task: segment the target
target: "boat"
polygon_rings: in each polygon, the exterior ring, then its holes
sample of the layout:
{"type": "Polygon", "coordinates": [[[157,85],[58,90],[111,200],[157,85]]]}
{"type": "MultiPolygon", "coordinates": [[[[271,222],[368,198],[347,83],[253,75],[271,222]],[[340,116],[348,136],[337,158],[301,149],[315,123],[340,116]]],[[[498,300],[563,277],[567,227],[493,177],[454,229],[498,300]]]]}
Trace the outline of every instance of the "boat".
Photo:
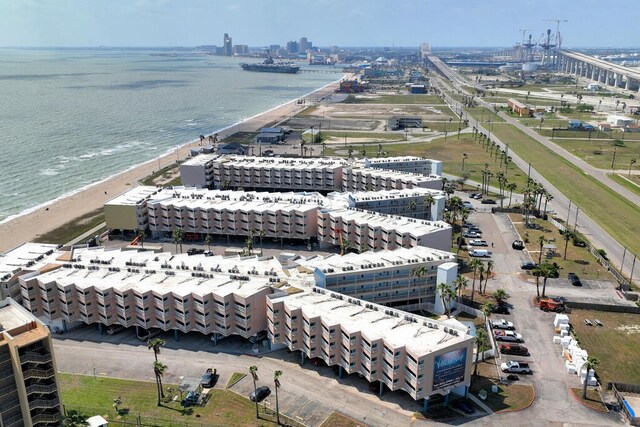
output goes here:
{"type": "Polygon", "coordinates": [[[279,73],[284,73],[293,74],[297,73],[300,69],[300,67],[291,63],[276,63],[270,56],[266,60],[261,63],[255,63],[251,64],[243,63],[240,64],[241,68],[246,71],[264,72],[279,73]]]}

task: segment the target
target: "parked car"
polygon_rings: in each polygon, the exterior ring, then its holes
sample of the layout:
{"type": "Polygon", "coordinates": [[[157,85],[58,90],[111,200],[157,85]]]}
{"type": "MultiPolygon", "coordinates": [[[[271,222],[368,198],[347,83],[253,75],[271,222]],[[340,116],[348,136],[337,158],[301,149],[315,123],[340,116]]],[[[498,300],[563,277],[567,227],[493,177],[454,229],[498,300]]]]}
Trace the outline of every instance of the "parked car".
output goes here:
{"type": "Polygon", "coordinates": [[[515,240],[512,244],[512,248],[518,250],[523,250],[525,247],[525,245],[523,241],[521,240],[515,240]]]}
{"type": "Polygon", "coordinates": [[[533,270],[536,266],[536,264],[534,262],[530,261],[523,261],[521,265],[521,269],[526,270],[533,270]]]}
{"type": "Polygon", "coordinates": [[[478,197],[482,198],[482,193],[470,193],[468,198],[475,199],[478,197]]]}
{"type": "Polygon", "coordinates": [[[200,254],[204,254],[204,249],[201,249],[191,248],[189,249],[188,249],[187,253],[189,256],[194,255],[200,254]]]}
{"type": "Polygon", "coordinates": [[[481,234],[482,234],[482,230],[476,226],[475,225],[473,226],[464,226],[463,229],[464,231],[472,233],[481,234]]]}
{"type": "Polygon", "coordinates": [[[503,354],[507,354],[525,356],[529,354],[529,349],[528,351],[527,347],[515,344],[501,344],[499,347],[500,352],[503,354]]]}
{"type": "Polygon", "coordinates": [[[575,273],[571,272],[569,273],[568,274],[568,278],[570,282],[573,286],[582,286],[582,284],[580,279],[575,273]]]}
{"type": "Polygon", "coordinates": [[[499,319],[501,320],[495,320],[491,322],[491,327],[494,329],[513,330],[516,328],[515,327],[512,322],[509,322],[504,319],[499,319]]]}
{"type": "Polygon", "coordinates": [[[506,305],[502,304],[493,308],[493,313],[498,314],[503,314],[508,315],[510,314],[510,310],[509,309],[506,305]]]}
{"type": "Polygon", "coordinates": [[[521,362],[515,361],[509,361],[501,364],[501,370],[506,373],[512,373],[531,374],[532,372],[529,366],[529,364],[521,362]]]}
{"type": "Polygon", "coordinates": [[[201,381],[201,386],[204,388],[211,388],[215,385],[216,369],[208,368],[203,375],[201,381]]]}
{"type": "Polygon", "coordinates": [[[481,200],[482,198],[482,193],[475,193],[474,197],[473,198],[477,200],[481,200]]]}
{"type": "Polygon", "coordinates": [[[204,254],[207,257],[214,256],[214,253],[211,251],[205,251],[204,254]]]}
{"type": "Polygon", "coordinates": [[[476,238],[481,237],[481,234],[480,234],[476,232],[471,232],[467,231],[462,233],[462,237],[467,238],[476,238]]]}
{"type": "Polygon", "coordinates": [[[524,341],[523,337],[519,334],[515,332],[511,331],[500,330],[496,330],[495,332],[494,330],[496,342],[497,341],[513,342],[520,343],[524,342],[524,341]]]}
{"type": "Polygon", "coordinates": [[[471,403],[466,399],[459,399],[455,401],[454,400],[453,405],[454,407],[462,411],[467,414],[473,414],[475,411],[475,409],[471,403]]]}
{"type": "Polygon", "coordinates": [[[268,334],[266,330],[261,330],[263,331],[259,331],[256,335],[250,337],[249,340],[252,344],[258,343],[268,338],[268,334]]]}
{"type": "Polygon", "coordinates": [[[488,245],[488,243],[484,240],[476,239],[472,239],[474,240],[470,240],[469,245],[472,246],[480,246],[487,247],[488,245]]]}
{"type": "Polygon", "coordinates": [[[473,205],[469,202],[468,201],[464,201],[462,206],[468,210],[474,210],[474,209],[473,205]]]}
{"type": "Polygon", "coordinates": [[[186,396],[181,402],[182,406],[186,407],[191,406],[198,405],[200,398],[200,393],[198,393],[194,391],[189,391],[186,396]]]}
{"type": "Polygon", "coordinates": [[[469,251],[469,255],[472,257],[477,257],[486,258],[491,257],[491,255],[487,250],[481,249],[474,249],[469,251]]]}
{"type": "Polygon", "coordinates": [[[249,397],[252,402],[260,402],[270,395],[271,391],[269,387],[265,386],[260,386],[262,387],[258,387],[255,391],[251,393],[249,397]]]}
{"type": "Polygon", "coordinates": [[[483,204],[495,204],[497,203],[496,200],[492,199],[482,199],[481,202],[483,204]]]}

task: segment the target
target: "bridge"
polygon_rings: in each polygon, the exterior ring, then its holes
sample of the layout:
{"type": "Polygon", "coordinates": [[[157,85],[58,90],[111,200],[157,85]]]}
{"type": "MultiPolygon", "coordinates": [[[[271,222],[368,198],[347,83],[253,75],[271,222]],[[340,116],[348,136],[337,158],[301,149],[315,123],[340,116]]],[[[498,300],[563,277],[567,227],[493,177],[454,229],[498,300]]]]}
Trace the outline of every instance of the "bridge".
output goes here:
{"type": "Polygon", "coordinates": [[[557,62],[559,71],[574,75],[591,79],[609,86],[613,86],[630,90],[636,90],[640,92],[640,70],[626,67],[587,55],[569,50],[559,50],[557,53],[557,62]]]}

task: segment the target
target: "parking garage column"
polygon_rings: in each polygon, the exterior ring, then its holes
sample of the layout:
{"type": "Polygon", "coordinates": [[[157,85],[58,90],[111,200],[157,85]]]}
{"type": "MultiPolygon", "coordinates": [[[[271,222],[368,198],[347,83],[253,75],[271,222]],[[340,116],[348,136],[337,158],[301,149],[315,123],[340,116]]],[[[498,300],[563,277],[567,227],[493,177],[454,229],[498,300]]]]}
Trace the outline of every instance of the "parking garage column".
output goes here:
{"type": "Polygon", "coordinates": [[[179,333],[178,329],[174,329],[174,339],[175,341],[179,341],[179,333]]]}
{"type": "Polygon", "coordinates": [[[630,84],[631,80],[628,76],[626,79],[625,86],[625,90],[630,90],[630,84]]]}
{"type": "Polygon", "coordinates": [[[596,80],[596,72],[597,68],[594,64],[594,66],[592,66],[591,71],[591,80],[596,80]]]}
{"type": "Polygon", "coordinates": [[[426,413],[428,409],[429,397],[425,397],[423,403],[423,413],[426,413]]]}
{"type": "Polygon", "coordinates": [[[622,79],[622,75],[619,73],[615,73],[614,81],[614,85],[617,87],[619,87],[621,84],[622,79]]]}

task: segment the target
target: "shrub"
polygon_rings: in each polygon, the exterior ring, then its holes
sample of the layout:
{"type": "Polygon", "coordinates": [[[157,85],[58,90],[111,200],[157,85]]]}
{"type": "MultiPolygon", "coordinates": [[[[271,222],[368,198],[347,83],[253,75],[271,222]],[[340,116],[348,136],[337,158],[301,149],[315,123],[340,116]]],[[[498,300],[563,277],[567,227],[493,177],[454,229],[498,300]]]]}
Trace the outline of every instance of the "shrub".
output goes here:
{"type": "Polygon", "coordinates": [[[600,256],[606,260],[608,260],[607,254],[605,250],[603,249],[598,249],[597,252],[600,256]]]}

